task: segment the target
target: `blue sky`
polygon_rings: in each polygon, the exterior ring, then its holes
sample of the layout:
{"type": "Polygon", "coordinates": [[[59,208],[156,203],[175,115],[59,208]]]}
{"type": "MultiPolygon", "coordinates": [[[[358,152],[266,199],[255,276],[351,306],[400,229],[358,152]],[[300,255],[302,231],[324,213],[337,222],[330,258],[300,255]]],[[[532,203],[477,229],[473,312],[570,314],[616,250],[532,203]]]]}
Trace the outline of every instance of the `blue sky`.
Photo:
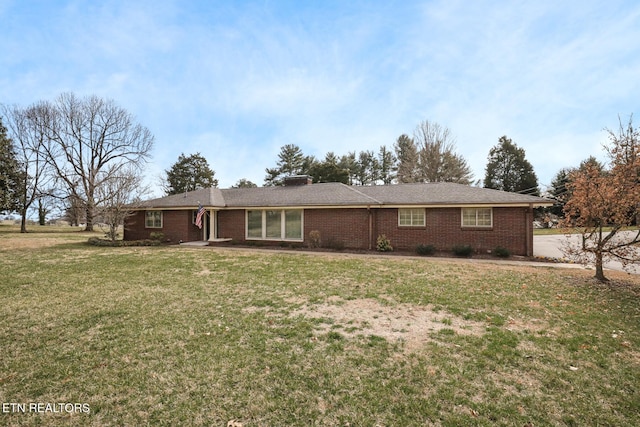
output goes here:
{"type": "Polygon", "coordinates": [[[305,153],[321,157],[330,150],[339,155],[355,150],[377,150],[382,144],[391,147],[402,133],[410,134],[425,119],[449,128],[456,139],[457,151],[467,159],[477,179],[483,178],[489,149],[505,134],[524,150],[544,187],[561,167],[574,166],[591,155],[604,159],[601,145],[608,139],[604,128],[617,129],[619,115],[625,121],[640,108],[640,2],[631,1],[463,1],[447,0],[425,1],[170,1],[154,0],[58,1],[0,0],[0,103],[26,105],[70,91],[82,96],[93,94],[112,99],[130,112],[155,135],[156,142],[147,175],[160,196],[159,178],[182,154],[202,153],[214,170],[222,188],[230,186],[243,177],[262,185],[266,167],[274,167],[281,145],[298,144],[305,153]]]}

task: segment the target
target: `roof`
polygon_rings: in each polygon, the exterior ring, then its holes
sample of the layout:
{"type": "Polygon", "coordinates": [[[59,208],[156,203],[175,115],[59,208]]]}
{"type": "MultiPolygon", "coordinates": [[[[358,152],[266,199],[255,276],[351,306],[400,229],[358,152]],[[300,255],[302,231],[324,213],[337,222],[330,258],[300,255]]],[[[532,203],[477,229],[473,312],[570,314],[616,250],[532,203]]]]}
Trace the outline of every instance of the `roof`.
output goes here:
{"type": "Polygon", "coordinates": [[[544,198],[452,183],[437,182],[439,183],[419,183],[376,186],[351,186],[340,183],[320,183],[307,185],[226,189],[210,188],[149,200],[142,203],[139,208],[148,209],[165,209],[170,208],[181,209],[196,208],[200,205],[209,208],[285,207],[326,207],[369,206],[373,207],[394,206],[481,205],[530,205],[539,206],[552,205],[554,201],[544,198]]]}

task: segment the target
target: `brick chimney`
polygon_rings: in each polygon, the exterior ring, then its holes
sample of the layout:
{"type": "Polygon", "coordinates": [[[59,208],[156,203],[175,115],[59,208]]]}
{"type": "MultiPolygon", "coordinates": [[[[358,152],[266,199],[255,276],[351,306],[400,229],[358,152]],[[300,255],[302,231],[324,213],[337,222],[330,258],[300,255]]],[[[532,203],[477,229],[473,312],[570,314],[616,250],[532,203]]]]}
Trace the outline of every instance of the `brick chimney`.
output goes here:
{"type": "Polygon", "coordinates": [[[284,186],[294,186],[311,185],[313,181],[313,177],[312,177],[308,175],[295,175],[293,176],[289,176],[284,178],[284,186]]]}

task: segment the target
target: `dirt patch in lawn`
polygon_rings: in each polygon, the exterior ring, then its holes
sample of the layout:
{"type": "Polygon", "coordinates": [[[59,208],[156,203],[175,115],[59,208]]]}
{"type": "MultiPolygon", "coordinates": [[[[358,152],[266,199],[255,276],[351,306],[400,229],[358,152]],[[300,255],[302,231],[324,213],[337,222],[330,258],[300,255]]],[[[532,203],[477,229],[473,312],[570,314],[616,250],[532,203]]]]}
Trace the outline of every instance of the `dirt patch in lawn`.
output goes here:
{"type": "Polygon", "coordinates": [[[469,335],[480,336],[486,331],[486,325],[480,322],[469,321],[441,311],[436,311],[431,307],[418,306],[407,304],[387,305],[377,300],[371,299],[364,299],[344,300],[334,297],[325,303],[319,304],[306,305],[290,314],[292,317],[301,315],[309,318],[322,320],[318,325],[317,330],[320,334],[334,331],[348,337],[362,336],[376,336],[384,338],[391,343],[401,343],[407,351],[416,350],[432,339],[432,334],[444,329],[448,329],[460,335],[469,335]]]}

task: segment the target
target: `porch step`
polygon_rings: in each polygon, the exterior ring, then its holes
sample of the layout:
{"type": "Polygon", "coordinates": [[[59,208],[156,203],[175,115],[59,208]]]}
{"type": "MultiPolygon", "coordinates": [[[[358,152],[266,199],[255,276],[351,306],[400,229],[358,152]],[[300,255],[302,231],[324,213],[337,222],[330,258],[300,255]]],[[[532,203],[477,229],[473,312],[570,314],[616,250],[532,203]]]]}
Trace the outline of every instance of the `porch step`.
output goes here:
{"type": "Polygon", "coordinates": [[[208,246],[210,242],[206,241],[192,241],[190,242],[181,242],[180,245],[183,246],[208,246]]]}

